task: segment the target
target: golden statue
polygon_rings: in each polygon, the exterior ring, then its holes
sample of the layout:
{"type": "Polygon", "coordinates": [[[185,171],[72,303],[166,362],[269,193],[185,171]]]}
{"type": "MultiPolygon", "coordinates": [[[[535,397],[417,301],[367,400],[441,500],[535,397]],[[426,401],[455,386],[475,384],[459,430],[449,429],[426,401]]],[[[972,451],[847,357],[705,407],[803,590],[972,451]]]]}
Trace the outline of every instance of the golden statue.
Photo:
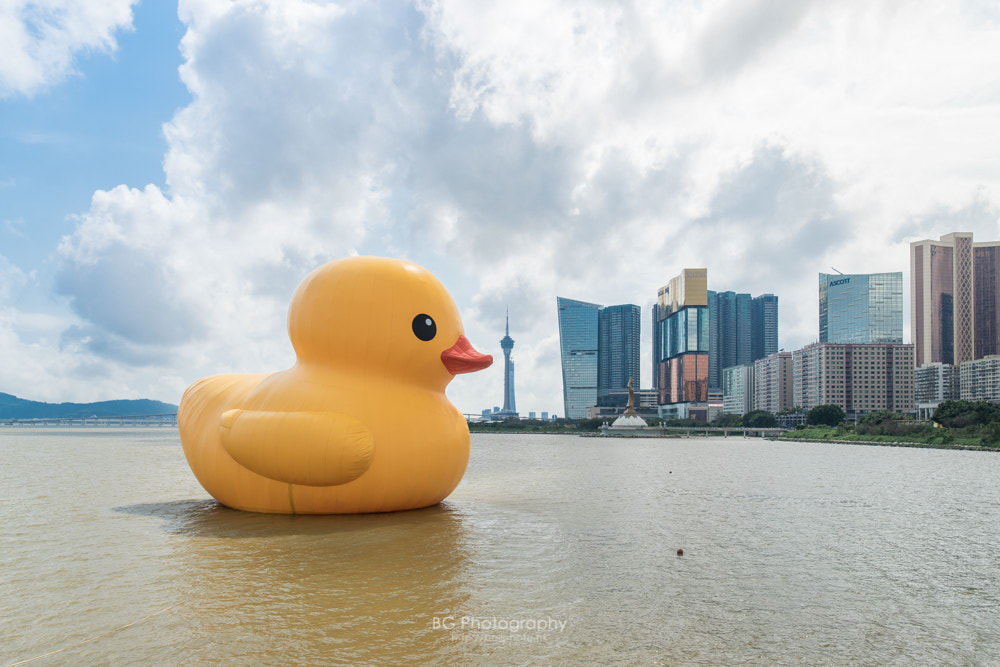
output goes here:
{"type": "Polygon", "coordinates": [[[633,379],[630,377],[627,387],[628,389],[628,402],[625,410],[623,416],[633,415],[637,416],[634,406],[634,400],[633,379]]]}

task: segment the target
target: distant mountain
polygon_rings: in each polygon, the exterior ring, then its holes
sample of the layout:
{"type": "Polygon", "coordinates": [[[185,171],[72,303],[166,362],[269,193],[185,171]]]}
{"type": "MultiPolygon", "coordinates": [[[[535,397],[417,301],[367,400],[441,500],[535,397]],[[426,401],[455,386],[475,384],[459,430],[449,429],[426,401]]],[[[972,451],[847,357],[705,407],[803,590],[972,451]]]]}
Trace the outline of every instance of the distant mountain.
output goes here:
{"type": "Polygon", "coordinates": [[[55,404],[27,400],[0,392],[0,419],[71,418],[159,415],[177,413],[178,406],[149,399],[104,401],[92,403],[65,403],[55,404]]]}

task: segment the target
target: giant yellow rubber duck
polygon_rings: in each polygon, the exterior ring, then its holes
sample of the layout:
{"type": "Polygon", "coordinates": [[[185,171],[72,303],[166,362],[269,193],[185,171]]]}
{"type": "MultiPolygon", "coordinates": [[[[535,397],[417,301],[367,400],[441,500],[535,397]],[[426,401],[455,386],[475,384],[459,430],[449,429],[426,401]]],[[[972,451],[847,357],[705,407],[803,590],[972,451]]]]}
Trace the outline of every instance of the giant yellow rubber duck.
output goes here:
{"type": "Polygon", "coordinates": [[[487,368],[493,356],[478,353],[465,337],[457,306],[442,284],[426,270],[408,261],[371,257],[351,257],[327,263],[307,276],[293,296],[288,315],[288,332],[298,360],[290,370],[268,374],[229,374],[200,379],[186,390],[179,406],[178,421],[185,456],[199,482],[217,501],[232,508],[260,512],[301,514],[364,513],[413,509],[434,505],[449,495],[459,483],[468,465],[470,436],[465,418],[444,394],[453,375],[487,368]]]}

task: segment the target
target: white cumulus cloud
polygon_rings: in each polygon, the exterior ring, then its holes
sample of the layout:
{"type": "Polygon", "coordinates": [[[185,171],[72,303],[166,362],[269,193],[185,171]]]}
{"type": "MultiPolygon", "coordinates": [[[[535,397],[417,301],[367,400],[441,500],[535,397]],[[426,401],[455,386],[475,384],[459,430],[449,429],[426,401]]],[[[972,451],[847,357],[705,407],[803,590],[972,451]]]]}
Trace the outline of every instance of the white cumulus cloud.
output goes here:
{"type": "MultiPolygon", "coordinates": [[[[650,306],[659,287],[685,267],[708,267],[711,288],[780,295],[782,347],[791,349],[816,339],[816,274],[834,266],[845,272],[908,270],[907,241],[963,228],[985,239],[999,238],[1000,174],[995,157],[1000,151],[1000,8],[980,3],[742,0],[648,2],[349,2],[181,0],[183,79],[193,101],[166,122],[165,189],[134,182],[97,193],[59,249],[59,294],[72,311],[58,336],[67,374],[77,379],[104,367],[94,391],[150,389],[150,397],[176,401],[187,382],[213,372],[278,370],[292,361],[284,330],[285,308],[297,281],[322,261],[355,253],[399,256],[421,263],[441,278],[456,297],[472,342],[499,358],[505,311],[510,310],[519,409],[562,413],[555,297],[650,306]]],[[[502,402],[502,369],[457,378],[448,392],[467,413],[502,402]]],[[[641,385],[649,386],[648,310],[642,312],[647,348],[641,385]]],[[[13,350],[29,342],[12,324],[5,330],[13,350]]]]}
{"type": "Polygon", "coordinates": [[[32,95],[59,82],[72,72],[74,59],[81,53],[92,51],[111,52],[116,48],[115,33],[132,28],[132,6],[139,0],[4,0],[0,5],[0,98],[16,94],[32,95]]]}

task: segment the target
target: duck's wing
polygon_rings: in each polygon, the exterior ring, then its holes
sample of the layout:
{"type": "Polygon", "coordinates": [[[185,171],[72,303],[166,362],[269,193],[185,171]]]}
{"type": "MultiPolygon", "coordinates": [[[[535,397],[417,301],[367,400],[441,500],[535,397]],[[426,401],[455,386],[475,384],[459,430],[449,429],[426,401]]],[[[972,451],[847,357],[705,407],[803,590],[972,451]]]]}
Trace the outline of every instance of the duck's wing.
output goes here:
{"type": "Polygon", "coordinates": [[[360,420],[343,414],[324,412],[275,412],[231,410],[223,413],[219,433],[223,447],[241,465],[254,472],[268,478],[288,483],[312,486],[328,486],[344,484],[357,479],[369,468],[374,456],[375,445],[373,435],[360,420]]]}

